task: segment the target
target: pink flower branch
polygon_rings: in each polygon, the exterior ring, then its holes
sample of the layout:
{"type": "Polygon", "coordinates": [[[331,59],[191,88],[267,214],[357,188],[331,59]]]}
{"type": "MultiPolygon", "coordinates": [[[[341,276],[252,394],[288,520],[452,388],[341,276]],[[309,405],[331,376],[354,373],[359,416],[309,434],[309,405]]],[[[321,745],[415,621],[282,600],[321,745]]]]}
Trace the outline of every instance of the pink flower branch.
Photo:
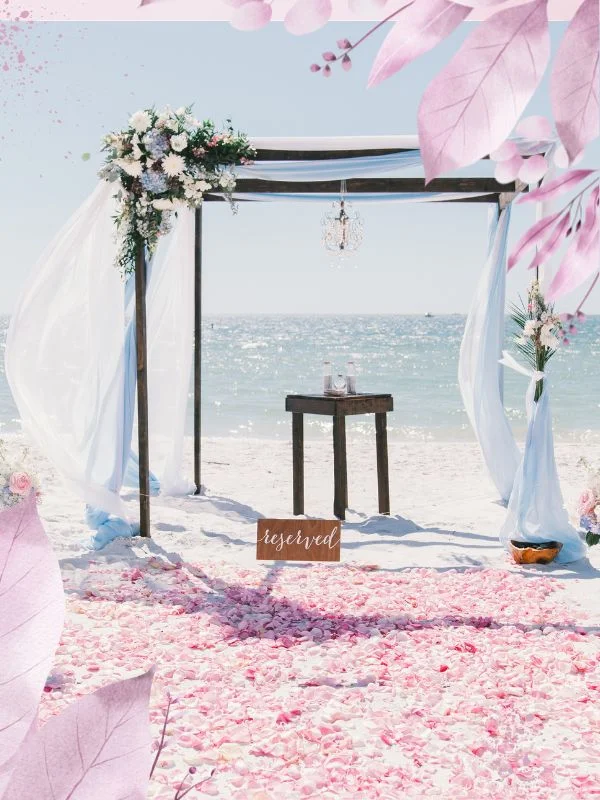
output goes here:
{"type": "Polygon", "coordinates": [[[318,72],[322,70],[325,78],[331,76],[331,64],[339,60],[342,64],[342,68],[346,70],[350,69],[352,63],[350,58],[349,53],[355,50],[384,25],[392,20],[402,12],[410,7],[414,4],[415,0],[410,1],[387,16],[367,31],[358,41],[353,44],[347,39],[338,40],[337,45],[339,50],[343,52],[343,56],[336,55],[331,51],[327,51],[322,54],[324,64],[313,63],[310,68],[312,72],[318,72]]]}

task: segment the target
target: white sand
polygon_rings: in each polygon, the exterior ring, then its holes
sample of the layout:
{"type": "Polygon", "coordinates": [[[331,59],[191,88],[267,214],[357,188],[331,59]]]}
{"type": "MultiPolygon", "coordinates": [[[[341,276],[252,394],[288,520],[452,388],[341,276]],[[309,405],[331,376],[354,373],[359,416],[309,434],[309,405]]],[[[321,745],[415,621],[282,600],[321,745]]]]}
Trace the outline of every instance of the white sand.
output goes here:
{"type": "MultiPolygon", "coordinates": [[[[342,561],[376,564],[384,570],[410,567],[461,568],[478,566],[516,569],[498,543],[497,535],[505,513],[485,472],[478,446],[470,443],[390,442],[389,453],[392,517],[377,516],[377,490],[374,442],[348,437],[349,510],[342,534],[342,561]]],[[[291,443],[279,441],[229,438],[203,440],[203,479],[207,494],[194,498],[152,498],[152,542],[115,542],[92,556],[87,545],[90,534],[83,520],[83,503],[65,491],[48,462],[40,457],[37,463],[45,496],[40,512],[57,555],[63,563],[83,557],[132,560],[144,550],[157,548],[196,564],[212,558],[254,564],[257,517],[290,517],[292,508],[291,443]]],[[[305,441],[305,509],[308,516],[332,518],[333,470],[330,440],[305,441]]],[[[594,621],[600,622],[600,610],[595,611],[600,595],[600,546],[590,550],[590,559],[565,567],[556,566],[527,568],[530,574],[550,574],[563,580],[569,602],[594,611],[594,621]]],[[[600,461],[600,446],[558,444],[555,450],[566,505],[572,512],[584,475],[576,463],[581,455],[600,461]]],[[[126,495],[132,518],[136,518],[136,493],[126,495]]],[[[188,468],[192,475],[191,442],[187,442],[188,468]]],[[[10,446],[23,441],[15,436],[10,446]]]]}

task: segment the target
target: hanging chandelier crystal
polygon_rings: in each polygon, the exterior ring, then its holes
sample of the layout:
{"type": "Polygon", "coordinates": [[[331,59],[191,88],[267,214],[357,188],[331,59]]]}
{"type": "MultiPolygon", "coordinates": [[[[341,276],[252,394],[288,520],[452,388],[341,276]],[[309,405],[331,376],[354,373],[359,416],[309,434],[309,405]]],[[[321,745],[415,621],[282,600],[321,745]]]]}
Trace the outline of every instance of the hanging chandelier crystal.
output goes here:
{"type": "Polygon", "coordinates": [[[341,258],[351,255],[360,247],[363,239],[363,223],[358,213],[354,211],[351,204],[345,200],[346,190],[346,180],[341,181],[340,200],[332,204],[332,210],[322,218],[323,246],[330,252],[334,253],[341,258]]]}

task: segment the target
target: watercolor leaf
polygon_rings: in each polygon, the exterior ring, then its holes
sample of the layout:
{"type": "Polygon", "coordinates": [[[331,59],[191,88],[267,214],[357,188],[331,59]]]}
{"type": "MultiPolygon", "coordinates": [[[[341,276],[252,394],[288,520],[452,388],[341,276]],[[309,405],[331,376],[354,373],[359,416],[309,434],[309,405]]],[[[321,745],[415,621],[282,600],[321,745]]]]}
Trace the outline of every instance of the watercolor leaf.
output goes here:
{"type": "Polygon", "coordinates": [[[407,7],[383,42],[372,67],[368,82],[369,87],[375,86],[400,70],[407,64],[434,47],[451,33],[471,13],[469,8],[444,0],[416,0],[411,6],[407,7]]]}
{"type": "Polygon", "coordinates": [[[599,68],[599,0],[584,0],[574,16],[565,33],[556,56],[551,77],[551,100],[558,133],[571,161],[581,153],[587,144],[599,135],[599,101],[598,90],[599,68]]]}
{"type": "Polygon", "coordinates": [[[548,202],[571,190],[587,177],[595,173],[597,170],[587,169],[580,170],[571,170],[560,176],[527,193],[523,194],[517,201],[518,203],[535,202],[543,201],[548,202]]]}
{"type": "Polygon", "coordinates": [[[597,187],[589,194],[583,225],[572,242],[562,262],[551,283],[547,293],[548,300],[552,302],[561,296],[577,288],[596,272],[599,267],[599,241],[600,226],[598,216],[598,208],[599,188],[597,187]]]}
{"type": "Polygon", "coordinates": [[[287,13],[284,19],[284,26],[287,31],[295,35],[302,35],[314,32],[324,26],[330,19],[332,12],[332,0],[297,0],[287,13]]]}
{"type": "Polygon", "coordinates": [[[418,113],[418,128],[427,182],[449,171],[471,164],[498,148],[511,132],[542,78],[550,54],[550,43],[546,0],[536,0],[530,3],[500,11],[477,26],[445,68],[430,82],[422,98],[418,113]]]}
{"type": "Polygon", "coordinates": [[[39,701],[59,642],[64,620],[64,595],[59,566],[37,513],[35,493],[31,492],[21,503],[0,512],[0,797],[5,796],[5,790],[20,747],[36,720],[39,701]]]}
{"type": "Polygon", "coordinates": [[[537,222],[526,231],[517,243],[508,260],[508,270],[510,271],[525,252],[532,247],[541,244],[552,231],[554,222],[561,216],[562,212],[557,212],[546,216],[537,222]]]}
{"type": "Polygon", "coordinates": [[[22,747],[5,797],[25,800],[146,800],[151,763],[150,735],[148,707],[154,669],[140,676],[111,684],[77,700],[57,716],[52,718],[22,747]]]}

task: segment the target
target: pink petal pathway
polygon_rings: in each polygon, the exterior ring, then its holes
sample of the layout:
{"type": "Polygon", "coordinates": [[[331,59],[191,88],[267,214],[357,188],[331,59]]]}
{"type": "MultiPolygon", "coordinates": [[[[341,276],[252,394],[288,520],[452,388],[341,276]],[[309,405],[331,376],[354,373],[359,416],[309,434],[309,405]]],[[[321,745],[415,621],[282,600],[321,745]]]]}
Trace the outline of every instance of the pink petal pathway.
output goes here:
{"type": "Polygon", "coordinates": [[[157,664],[151,709],[153,731],[158,739],[169,692],[175,697],[164,749],[152,782],[150,797],[172,800],[184,775],[186,787],[197,784],[187,796],[251,800],[447,798],[489,800],[567,800],[600,795],[600,634],[574,624],[559,580],[499,570],[438,571],[431,569],[388,571],[361,567],[320,565],[249,569],[221,562],[194,566],[151,557],[135,566],[95,562],[87,569],[64,572],[69,616],[41,710],[42,720],[57,712],[74,697],[157,664]]]}

